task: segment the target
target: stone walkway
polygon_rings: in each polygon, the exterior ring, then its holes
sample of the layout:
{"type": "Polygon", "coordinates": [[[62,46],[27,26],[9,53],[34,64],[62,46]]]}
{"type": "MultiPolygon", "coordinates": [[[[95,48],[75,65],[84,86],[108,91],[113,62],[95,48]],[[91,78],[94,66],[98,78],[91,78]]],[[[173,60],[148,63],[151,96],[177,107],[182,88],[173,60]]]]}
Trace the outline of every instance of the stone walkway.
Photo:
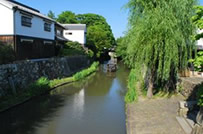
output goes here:
{"type": "Polygon", "coordinates": [[[156,99],[140,101],[140,102],[133,104],[127,104],[126,109],[126,113],[127,119],[126,123],[127,127],[127,134],[185,134],[181,127],[178,123],[176,119],[177,112],[178,108],[178,101],[183,99],[184,98],[180,96],[176,96],[169,99],[156,99]]]}

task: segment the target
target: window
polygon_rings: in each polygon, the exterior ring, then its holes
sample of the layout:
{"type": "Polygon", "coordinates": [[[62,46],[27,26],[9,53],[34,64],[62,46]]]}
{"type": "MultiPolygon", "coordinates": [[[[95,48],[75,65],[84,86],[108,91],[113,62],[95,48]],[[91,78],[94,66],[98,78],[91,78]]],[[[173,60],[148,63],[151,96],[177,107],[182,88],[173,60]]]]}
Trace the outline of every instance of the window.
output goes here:
{"type": "Polygon", "coordinates": [[[64,34],[68,35],[72,35],[72,32],[67,32],[64,34]]]}
{"type": "Polygon", "coordinates": [[[44,45],[52,45],[54,43],[51,41],[44,41],[44,45]]]}
{"type": "Polygon", "coordinates": [[[62,36],[62,31],[61,31],[57,29],[57,35],[62,36]]]}
{"type": "Polygon", "coordinates": [[[48,32],[51,32],[51,24],[46,22],[44,24],[44,30],[48,32]]]}
{"type": "Polygon", "coordinates": [[[21,16],[21,24],[22,26],[31,27],[32,25],[31,20],[33,20],[29,17],[23,16],[21,16]]]}
{"type": "Polygon", "coordinates": [[[28,42],[33,43],[33,39],[21,39],[21,42],[28,42]]]}

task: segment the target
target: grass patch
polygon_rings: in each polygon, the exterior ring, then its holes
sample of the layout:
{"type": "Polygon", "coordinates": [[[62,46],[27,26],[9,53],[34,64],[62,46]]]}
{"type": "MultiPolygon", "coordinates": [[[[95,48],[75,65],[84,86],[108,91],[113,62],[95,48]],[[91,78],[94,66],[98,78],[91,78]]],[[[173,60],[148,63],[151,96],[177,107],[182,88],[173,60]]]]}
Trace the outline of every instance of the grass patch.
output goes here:
{"type": "Polygon", "coordinates": [[[170,92],[160,91],[156,93],[153,97],[154,98],[170,98],[174,95],[176,94],[172,92],[170,92]]]}
{"type": "Polygon", "coordinates": [[[125,96],[125,102],[128,103],[136,102],[138,99],[137,87],[138,83],[136,76],[136,70],[134,69],[132,69],[129,75],[128,80],[128,90],[125,96]]]}
{"type": "Polygon", "coordinates": [[[84,78],[85,77],[89,76],[90,74],[96,70],[99,64],[98,62],[94,62],[91,67],[90,67],[87,69],[77,73],[73,76],[73,79],[76,81],[84,78]]]}
{"type": "Polygon", "coordinates": [[[94,62],[90,67],[77,73],[71,77],[64,78],[62,79],[48,80],[47,78],[43,77],[42,77],[33,83],[31,84],[26,88],[21,90],[20,93],[14,94],[16,95],[11,95],[5,96],[1,98],[0,99],[0,111],[2,111],[8,108],[16,105],[32,98],[43,94],[50,91],[51,89],[55,88],[60,85],[77,81],[81,80],[88,76],[97,70],[99,64],[98,62],[94,62]]]}

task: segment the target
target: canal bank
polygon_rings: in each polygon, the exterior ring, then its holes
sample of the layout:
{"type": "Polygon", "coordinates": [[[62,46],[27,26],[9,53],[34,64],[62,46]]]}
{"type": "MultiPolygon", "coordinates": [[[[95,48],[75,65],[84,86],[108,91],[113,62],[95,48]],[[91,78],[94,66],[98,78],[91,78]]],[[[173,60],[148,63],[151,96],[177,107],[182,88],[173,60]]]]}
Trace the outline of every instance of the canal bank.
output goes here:
{"type": "Polygon", "coordinates": [[[1,126],[0,133],[13,134],[18,134],[16,133],[25,134],[80,134],[126,134],[125,121],[125,108],[124,97],[126,90],[127,79],[129,71],[121,64],[119,64],[119,70],[115,73],[108,73],[102,70],[101,66],[100,71],[89,77],[85,80],[66,85],[59,87],[52,91],[48,95],[42,96],[13,109],[10,110],[5,113],[0,114],[1,126]]]}
{"type": "Polygon", "coordinates": [[[75,74],[71,77],[64,78],[60,79],[49,80],[48,78],[44,77],[42,77],[33,83],[32,83],[26,87],[28,88],[21,89],[17,89],[22,91],[19,93],[8,95],[1,98],[0,99],[0,113],[3,112],[4,112],[10,109],[26,102],[39,96],[47,94],[52,90],[63,85],[77,81],[83,79],[96,71],[97,71],[98,66],[99,64],[98,62],[94,62],[90,67],[79,72],[75,74]]]}

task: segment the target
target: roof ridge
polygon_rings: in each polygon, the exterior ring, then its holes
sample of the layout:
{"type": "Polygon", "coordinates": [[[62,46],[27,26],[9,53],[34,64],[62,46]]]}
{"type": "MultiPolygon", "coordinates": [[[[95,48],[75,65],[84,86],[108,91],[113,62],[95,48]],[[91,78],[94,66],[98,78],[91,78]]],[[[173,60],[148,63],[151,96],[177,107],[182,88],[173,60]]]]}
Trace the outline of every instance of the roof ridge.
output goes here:
{"type": "Polygon", "coordinates": [[[15,0],[4,0],[15,4],[29,9],[36,12],[40,13],[40,11],[36,9],[26,5],[22,3],[18,2],[15,0]]]}

